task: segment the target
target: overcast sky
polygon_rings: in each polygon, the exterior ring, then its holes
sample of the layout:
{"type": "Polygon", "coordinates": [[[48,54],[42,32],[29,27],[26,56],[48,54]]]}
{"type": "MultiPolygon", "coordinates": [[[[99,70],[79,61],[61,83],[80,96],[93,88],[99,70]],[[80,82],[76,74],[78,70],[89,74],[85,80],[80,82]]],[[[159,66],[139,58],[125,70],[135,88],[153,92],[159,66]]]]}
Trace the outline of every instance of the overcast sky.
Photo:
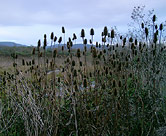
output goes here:
{"type": "Polygon", "coordinates": [[[154,9],[157,16],[162,21],[166,21],[166,0],[0,0],[0,41],[12,41],[23,44],[32,45],[36,45],[38,39],[42,39],[45,33],[49,35],[53,31],[58,37],[63,35],[61,33],[61,28],[63,25],[66,29],[67,37],[72,35],[74,31],[78,38],[80,37],[80,32],[83,27],[86,31],[87,39],[89,34],[89,30],[92,26],[95,30],[95,40],[97,41],[104,26],[108,26],[108,28],[115,26],[117,26],[118,30],[123,32],[127,30],[128,26],[126,25],[131,22],[131,14],[134,6],[141,6],[145,5],[147,7],[144,9],[149,10],[154,9]]]}

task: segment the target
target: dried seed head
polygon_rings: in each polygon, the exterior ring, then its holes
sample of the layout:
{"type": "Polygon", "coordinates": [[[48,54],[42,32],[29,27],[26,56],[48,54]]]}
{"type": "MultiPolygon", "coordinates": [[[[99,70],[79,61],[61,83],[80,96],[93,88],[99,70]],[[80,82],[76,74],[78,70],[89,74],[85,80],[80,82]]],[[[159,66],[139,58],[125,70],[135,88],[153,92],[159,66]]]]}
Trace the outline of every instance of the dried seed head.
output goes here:
{"type": "Polygon", "coordinates": [[[153,41],[156,45],[158,39],[157,38],[157,33],[156,34],[155,32],[153,41]]]}
{"type": "Polygon", "coordinates": [[[120,36],[120,40],[122,40],[122,38],[124,37],[120,36]]]}
{"type": "Polygon", "coordinates": [[[98,46],[98,42],[96,42],[96,48],[98,48],[99,44],[98,46]]]}
{"type": "Polygon", "coordinates": [[[133,38],[131,36],[129,39],[130,44],[131,43],[133,42],[133,38]]]}
{"type": "Polygon", "coordinates": [[[87,39],[84,39],[84,43],[86,46],[87,42],[87,39]]]}
{"type": "Polygon", "coordinates": [[[62,27],[62,33],[65,33],[65,29],[66,28],[62,27]]]}
{"type": "Polygon", "coordinates": [[[41,45],[41,41],[39,40],[38,40],[38,47],[39,49],[41,45]]]}
{"type": "Polygon", "coordinates": [[[145,30],[146,38],[147,38],[149,31],[148,33],[148,28],[146,26],[145,30]]]}
{"type": "Polygon", "coordinates": [[[108,67],[106,67],[105,72],[107,76],[108,73],[108,67]]]}
{"type": "Polygon", "coordinates": [[[155,25],[155,29],[157,30],[158,29],[158,25],[155,25]]]}
{"type": "Polygon", "coordinates": [[[135,45],[139,44],[138,43],[137,39],[135,39],[135,45]]]}
{"type": "Polygon", "coordinates": [[[44,34],[44,38],[45,40],[47,36],[45,35],[47,34],[44,34]]]}
{"type": "Polygon", "coordinates": [[[89,40],[90,44],[92,44],[92,40],[91,39],[89,40]]]}
{"type": "Polygon", "coordinates": [[[24,67],[25,63],[25,60],[23,58],[22,60],[22,64],[24,67]]]}
{"type": "Polygon", "coordinates": [[[54,40],[55,43],[57,39],[57,38],[55,35],[54,40]]]}
{"type": "Polygon", "coordinates": [[[72,64],[72,66],[75,66],[75,61],[73,59],[72,64]]]}
{"type": "Polygon", "coordinates": [[[54,33],[52,31],[50,38],[52,41],[54,38],[54,33]]]}
{"type": "Polygon", "coordinates": [[[80,61],[80,66],[82,66],[82,61],[80,61]]]}
{"type": "Polygon", "coordinates": [[[94,29],[92,27],[90,30],[90,35],[93,36],[94,34],[94,29]]]}
{"type": "Polygon", "coordinates": [[[144,23],[141,24],[142,29],[144,29],[144,23]]]}
{"type": "Polygon", "coordinates": [[[153,15],[153,17],[152,21],[155,22],[156,20],[156,15],[153,15]]]}
{"type": "Polygon", "coordinates": [[[77,70],[74,70],[73,76],[76,77],[77,77],[77,70]]]}
{"type": "Polygon", "coordinates": [[[60,44],[62,41],[62,37],[59,37],[58,43],[60,44]]]}
{"type": "Polygon", "coordinates": [[[111,33],[111,37],[113,40],[114,36],[114,30],[112,28],[111,33]]]}
{"type": "Polygon", "coordinates": [[[112,72],[110,71],[109,75],[110,73],[110,76],[112,76],[112,72]]]}
{"type": "Polygon", "coordinates": [[[123,46],[125,46],[126,42],[126,38],[124,38],[123,41],[123,46]]]}
{"type": "Polygon", "coordinates": [[[89,76],[92,77],[92,73],[90,71],[89,76]]]}
{"type": "Polygon", "coordinates": [[[76,54],[79,59],[81,57],[81,53],[80,49],[77,49],[77,54],[76,54]]]}
{"type": "Polygon", "coordinates": [[[104,29],[103,33],[104,31],[104,33],[105,38],[108,34],[108,30],[106,26],[105,25],[104,29]]]}
{"type": "Polygon", "coordinates": [[[117,94],[117,90],[118,89],[114,88],[114,95],[116,98],[117,94]]]}
{"type": "Polygon", "coordinates": [[[81,31],[81,37],[84,38],[85,36],[85,32],[83,28],[81,31]]]}
{"type": "Polygon", "coordinates": [[[131,79],[133,77],[132,73],[130,73],[129,76],[131,79]]]}
{"type": "Polygon", "coordinates": [[[33,58],[32,60],[32,65],[36,64],[35,63],[35,60],[33,58]]]}
{"type": "Polygon", "coordinates": [[[58,77],[58,81],[60,84],[60,77],[58,77]]]}
{"type": "Polygon", "coordinates": [[[83,85],[86,89],[87,85],[87,79],[84,79],[83,85]]]}
{"type": "Polygon", "coordinates": [[[160,31],[164,30],[163,29],[163,24],[160,24],[160,31]]]}
{"type": "Polygon", "coordinates": [[[73,39],[76,40],[77,38],[76,34],[74,32],[73,37],[73,39]]]}
{"type": "Polygon", "coordinates": [[[113,88],[117,87],[116,86],[116,82],[117,81],[113,80],[113,88]]]}

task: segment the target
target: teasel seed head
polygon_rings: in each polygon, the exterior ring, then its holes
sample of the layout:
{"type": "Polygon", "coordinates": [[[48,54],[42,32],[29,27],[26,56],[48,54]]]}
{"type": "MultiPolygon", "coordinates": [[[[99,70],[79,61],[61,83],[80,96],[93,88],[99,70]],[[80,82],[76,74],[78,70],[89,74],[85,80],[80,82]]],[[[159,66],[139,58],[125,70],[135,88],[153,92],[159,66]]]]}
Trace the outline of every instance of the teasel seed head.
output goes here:
{"type": "Polygon", "coordinates": [[[158,25],[155,25],[155,29],[157,30],[158,29],[158,25]]]}
{"type": "Polygon", "coordinates": [[[81,31],[81,38],[84,38],[85,36],[85,32],[83,28],[81,31]]]}
{"type": "Polygon", "coordinates": [[[135,39],[135,45],[139,44],[138,43],[137,39],[135,39]]]}
{"type": "Polygon", "coordinates": [[[88,79],[84,79],[83,85],[86,89],[87,87],[87,83],[88,85],[87,80],[88,79]]]}
{"type": "Polygon", "coordinates": [[[58,83],[60,83],[60,77],[58,77],[58,83]]]}
{"type": "Polygon", "coordinates": [[[148,33],[149,35],[148,29],[149,28],[145,27],[145,31],[146,37],[147,39],[148,33]]]}
{"type": "Polygon", "coordinates": [[[141,24],[142,29],[144,29],[144,23],[141,24]]]}
{"type": "Polygon", "coordinates": [[[110,76],[112,76],[112,72],[110,71],[109,75],[110,73],[110,76]]]}
{"type": "Polygon", "coordinates": [[[117,87],[116,86],[116,82],[117,81],[113,80],[113,88],[117,87]]]}
{"type": "Polygon", "coordinates": [[[62,41],[62,37],[59,37],[58,43],[60,44],[62,41]]]}
{"type": "Polygon", "coordinates": [[[161,22],[160,26],[159,30],[160,29],[161,32],[163,29],[163,24],[161,22]]]}
{"type": "Polygon", "coordinates": [[[126,38],[124,38],[123,41],[123,46],[125,46],[126,42],[126,38]]]}
{"type": "Polygon", "coordinates": [[[107,76],[108,74],[108,67],[106,67],[105,72],[107,76]]]}
{"type": "Polygon", "coordinates": [[[79,59],[81,57],[81,53],[80,49],[77,49],[77,54],[76,55],[79,59]]]}
{"type": "Polygon", "coordinates": [[[157,33],[155,33],[154,36],[153,42],[156,44],[157,42],[157,33]]]}
{"type": "Polygon", "coordinates": [[[98,48],[99,44],[98,46],[98,42],[96,42],[96,48],[98,48]]]}
{"type": "Polygon", "coordinates": [[[52,32],[50,36],[50,39],[53,40],[54,38],[54,33],[52,32]]]}
{"type": "Polygon", "coordinates": [[[38,52],[41,45],[41,41],[39,39],[38,42],[37,48],[38,52]]]}
{"type": "Polygon", "coordinates": [[[94,29],[92,27],[90,30],[90,35],[93,36],[94,34],[94,29]]]}
{"type": "Polygon", "coordinates": [[[99,42],[99,48],[101,48],[101,44],[99,42]]]}
{"type": "Polygon", "coordinates": [[[77,38],[76,34],[74,32],[73,34],[73,39],[76,40],[77,38]]]}
{"type": "Polygon", "coordinates": [[[65,29],[63,25],[62,28],[62,33],[65,33],[65,29]]]}
{"type": "Polygon", "coordinates": [[[74,70],[73,76],[76,77],[77,77],[77,70],[74,70]]]}
{"type": "Polygon", "coordinates": [[[116,98],[117,94],[117,90],[118,89],[114,88],[114,95],[116,98]]]}
{"type": "Polygon", "coordinates": [[[43,50],[44,49],[45,51],[47,44],[47,39],[45,37],[44,42],[43,50]]]}
{"type": "Polygon", "coordinates": [[[114,32],[113,28],[111,31],[111,38],[113,39],[115,35],[114,32]]]}
{"type": "Polygon", "coordinates": [[[156,15],[153,15],[153,20],[152,18],[153,24],[156,20],[156,15]]]}
{"type": "Polygon", "coordinates": [[[26,60],[22,59],[22,65],[25,66],[25,61],[26,60]]]}
{"type": "Polygon", "coordinates": [[[129,39],[130,44],[131,43],[133,42],[133,38],[131,36],[129,39]]]}
{"type": "Polygon", "coordinates": [[[89,76],[92,77],[92,73],[90,71],[89,76]]]}
{"type": "Polygon", "coordinates": [[[131,79],[133,77],[132,73],[130,73],[129,76],[131,79]]]}
{"type": "Polygon", "coordinates": [[[104,33],[105,38],[108,34],[108,30],[106,26],[105,25],[104,29],[103,33],[104,31],[104,33]]]}
{"type": "Polygon", "coordinates": [[[35,61],[36,60],[32,59],[32,65],[35,65],[35,61]]]}
{"type": "Polygon", "coordinates": [[[80,61],[80,66],[82,66],[82,61],[80,61]]]}
{"type": "Polygon", "coordinates": [[[57,37],[55,35],[54,40],[55,43],[57,41],[57,37]]]}

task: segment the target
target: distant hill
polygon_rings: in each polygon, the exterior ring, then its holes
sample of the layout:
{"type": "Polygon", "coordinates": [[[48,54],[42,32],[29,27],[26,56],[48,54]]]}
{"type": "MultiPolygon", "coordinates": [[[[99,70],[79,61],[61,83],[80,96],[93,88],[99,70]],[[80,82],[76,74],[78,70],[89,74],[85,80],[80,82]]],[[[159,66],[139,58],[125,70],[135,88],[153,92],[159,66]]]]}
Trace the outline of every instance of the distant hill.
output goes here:
{"type": "MultiPolygon", "coordinates": [[[[84,44],[73,44],[72,49],[78,49],[78,48],[82,50],[83,48],[84,50],[84,44]]],[[[53,46],[57,48],[58,46],[61,47],[65,45],[63,44],[59,44],[61,45],[55,44],[57,45],[53,46]]],[[[91,48],[91,45],[89,44],[86,45],[88,50],[89,49],[91,48]]],[[[47,48],[50,48],[52,46],[47,46],[47,48]]]]}
{"type": "Polygon", "coordinates": [[[13,42],[0,42],[0,46],[6,46],[10,47],[17,46],[27,46],[25,45],[20,44],[13,42]]]}

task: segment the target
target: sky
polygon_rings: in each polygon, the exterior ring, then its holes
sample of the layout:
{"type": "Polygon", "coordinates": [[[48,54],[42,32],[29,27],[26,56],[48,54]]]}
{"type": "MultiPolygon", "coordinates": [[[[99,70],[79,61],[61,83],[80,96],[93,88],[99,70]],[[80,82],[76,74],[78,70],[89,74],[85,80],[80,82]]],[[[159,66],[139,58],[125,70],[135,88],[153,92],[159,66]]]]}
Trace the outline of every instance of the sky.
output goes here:
{"type": "Polygon", "coordinates": [[[117,27],[118,31],[125,33],[128,29],[128,25],[131,21],[131,14],[134,6],[141,6],[146,5],[145,10],[150,10],[154,9],[157,16],[163,23],[166,19],[166,0],[0,0],[0,41],[10,41],[22,44],[31,45],[36,46],[38,40],[43,39],[43,35],[46,34],[50,37],[50,33],[53,32],[57,37],[64,36],[61,32],[61,27],[64,26],[66,31],[66,39],[76,33],[78,40],[77,42],[81,42],[80,33],[81,29],[84,28],[86,37],[88,39],[90,38],[89,34],[90,28],[94,28],[95,32],[94,41],[101,41],[100,35],[105,25],[110,29],[115,26],[117,27]]]}

